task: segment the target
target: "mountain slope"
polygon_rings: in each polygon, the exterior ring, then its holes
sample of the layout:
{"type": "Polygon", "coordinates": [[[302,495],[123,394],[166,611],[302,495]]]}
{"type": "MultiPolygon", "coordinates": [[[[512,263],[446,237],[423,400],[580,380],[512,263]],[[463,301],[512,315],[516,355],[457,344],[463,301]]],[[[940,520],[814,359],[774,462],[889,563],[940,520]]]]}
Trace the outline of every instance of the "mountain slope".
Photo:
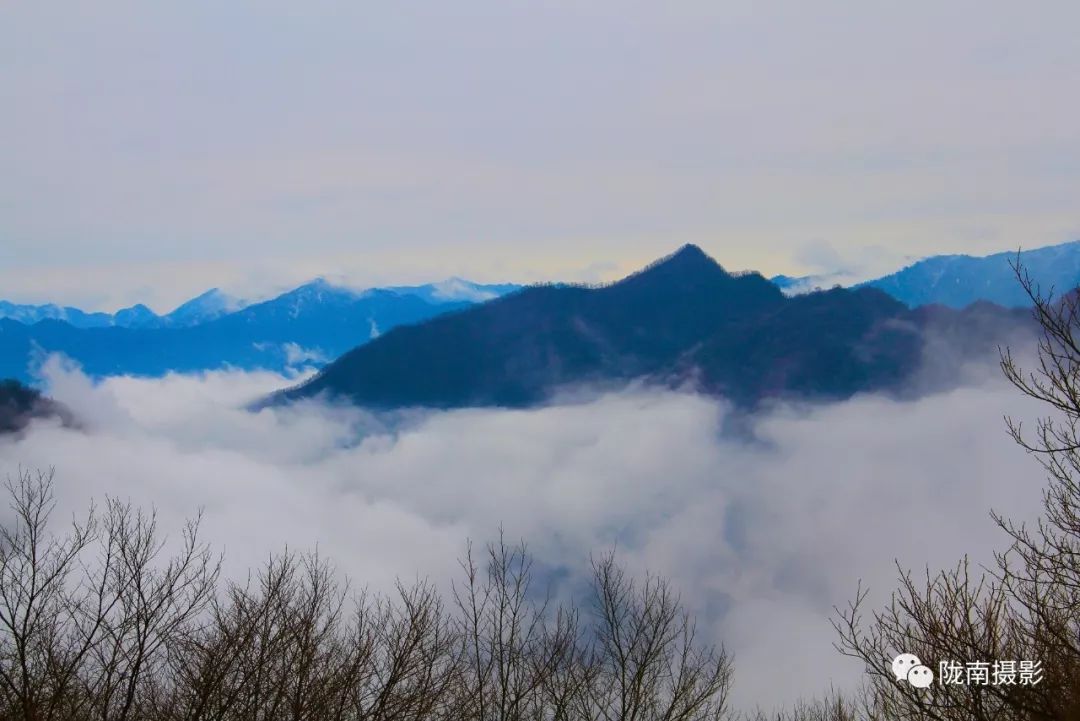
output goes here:
{"type": "Polygon", "coordinates": [[[663,362],[740,309],[733,305],[706,302],[725,288],[749,307],[768,306],[783,301],[780,292],[759,276],[732,277],[696,248],[686,248],[655,267],[601,290],[569,286],[536,286],[464,311],[440,317],[421,325],[396,329],[368,345],[353,350],[331,365],[299,394],[308,395],[327,390],[369,404],[385,406],[413,405],[448,406],[481,405],[521,405],[539,401],[548,390],[563,383],[627,379],[659,370],[663,362]],[[672,284],[673,275],[682,280],[672,284]]]}
{"type": "MultiPolygon", "coordinates": [[[[981,300],[1007,307],[1027,307],[1031,302],[1019,284],[1010,265],[1017,257],[1017,252],[1004,252],[982,257],[959,255],[934,256],[915,263],[897,272],[863,284],[883,290],[910,307],[935,303],[955,308],[959,308],[981,300]]],[[[1053,285],[1058,291],[1073,290],[1080,282],[1080,240],[1068,243],[1020,252],[1020,261],[1027,272],[1046,289],[1053,285]]]]}
{"type": "MultiPolygon", "coordinates": [[[[1008,308],[1030,307],[1030,301],[1017,281],[1010,263],[1017,259],[1016,250],[978,257],[963,255],[944,255],[932,256],[916,262],[894,273],[858,284],[853,287],[877,287],[911,308],[937,303],[952,308],[962,308],[975,302],[984,301],[1008,308]]],[[[1054,288],[1061,293],[1080,286],[1080,240],[1067,243],[1024,251],[1019,254],[1020,262],[1033,279],[1045,289],[1054,288]]],[[[830,275],[795,277],[780,275],[771,278],[772,282],[788,294],[795,294],[833,285],[837,279],[846,280],[844,275],[830,275]]]]}
{"type": "Polygon", "coordinates": [[[217,288],[213,288],[194,298],[182,304],[166,315],[162,317],[160,325],[175,327],[187,327],[201,324],[240,310],[247,306],[247,302],[229,295],[217,288]]]}
{"type": "Polygon", "coordinates": [[[215,288],[181,305],[167,315],[161,316],[145,305],[139,304],[118,310],[114,313],[94,312],[89,313],[74,307],[63,307],[52,304],[34,305],[16,304],[0,300],[0,319],[6,318],[30,325],[45,320],[63,321],[77,328],[123,327],[128,328],[181,327],[193,325],[210,320],[243,307],[243,302],[225,295],[215,288]]]}
{"type": "Polygon", "coordinates": [[[56,418],[65,426],[76,426],[75,419],[66,407],[13,379],[0,380],[0,436],[20,431],[35,419],[56,418]]]}
{"type": "MultiPolygon", "coordinates": [[[[159,315],[145,305],[140,304],[119,310],[113,314],[101,312],[88,313],[73,307],[62,307],[54,304],[34,305],[16,304],[0,300],[0,319],[6,318],[30,325],[45,320],[63,321],[77,328],[123,327],[128,328],[181,328],[203,324],[242,310],[253,303],[229,295],[214,287],[164,315],[159,315]]],[[[360,291],[334,285],[320,278],[266,301],[272,303],[276,301],[289,302],[298,294],[302,294],[316,288],[328,293],[354,299],[367,292],[386,290],[401,296],[415,296],[433,305],[482,302],[518,290],[521,286],[513,284],[479,284],[459,278],[421,285],[393,287],[360,291]]]]}
{"type": "Polygon", "coordinates": [[[61,320],[69,323],[77,327],[106,327],[114,324],[113,315],[99,312],[87,313],[77,308],[71,307],[63,307],[53,304],[35,305],[17,304],[6,301],[0,300],[0,319],[9,319],[27,324],[31,324],[45,320],[61,320]]]}
{"type": "Polygon", "coordinates": [[[160,375],[169,372],[194,372],[226,367],[282,371],[294,365],[321,364],[397,325],[419,322],[519,288],[514,285],[481,285],[458,279],[418,286],[358,291],[318,279],[262,303],[246,304],[215,289],[187,302],[166,316],[159,316],[140,304],[112,315],[96,313],[93,318],[76,309],[53,306],[0,306],[0,375],[28,381],[37,362],[48,353],[59,352],[77,361],[88,373],[97,376],[117,374],[160,375]],[[5,318],[4,307],[15,318],[5,318]]]}
{"type": "Polygon", "coordinates": [[[640,378],[667,385],[688,383],[748,405],[770,396],[844,397],[858,391],[898,387],[918,365],[922,343],[918,319],[900,303],[875,289],[836,290],[789,299],[759,274],[731,275],[695,246],[688,246],[620,282],[605,287],[539,286],[418,325],[399,328],[342,356],[309,382],[279,394],[274,401],[289,401],[323,394],[374,407],[525,406],[542,402],[561,387],[583,383],[609,385],[640,378]]]}
{"type": "Polygon", "coordinates": [[[228,367],[281,371],[301,360],[327,360],[367,341],[382,331],[402,324],[415,323],[467,305],[459,303],[432,305],[419,298],[381,291],[358,295],[348,292],[306,286],[284,296],[199,325],[177,328],[76,328],[64,322],[49,319],[29,326],[7,319],[0,319],[0,375],[29,381],[34,363],[48,353],[59,352],[73,359],[93,376],[124,374],[157,376],[169,372],[193,372],[228,367]]]}
{"type": "Polygon", "coordinates": [[[393,286],[386,289],[404,295],[414,295],[431,303],[462,302],[484,302],[519,290],[523,286],[508,283],[498,284],[480,284],[459,278],[453,277],[443,281],[415,286],[393,286]]]}

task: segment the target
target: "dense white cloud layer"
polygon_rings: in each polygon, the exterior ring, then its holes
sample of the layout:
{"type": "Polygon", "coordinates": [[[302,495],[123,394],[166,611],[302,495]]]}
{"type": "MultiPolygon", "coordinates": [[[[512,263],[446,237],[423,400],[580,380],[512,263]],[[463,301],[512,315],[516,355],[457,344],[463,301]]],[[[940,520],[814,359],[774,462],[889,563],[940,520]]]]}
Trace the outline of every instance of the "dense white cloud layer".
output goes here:
{"type": "Polygon", "coordinates": [[[1039,506],[1040,469],[1005,437],[1002,413],[1037,413],[996,379],[905,403],[870,395],[831,405],[775,408],[748,419],[738,417],[722,402],[688,394],[634,390],[536,410],[463,410],[377,418],[358,410],[313,404],[248,413],[243,404],[292,380],[269,374],[219,373],[158,379],[111,378],[98,385],[54,362],[46,368],[52,393],[86,420],[84,432],[39,422],[24,438],[0,440],[0,474],[21,466],[56,466],[62,518],[83,508],[90,498],[111,494],[156,507],[166,530],[205,507],[205,537],[226,551],[226,571],[235,576],[283,546],[320,549],[357,582],[385,589],[398,577],[427,576],[443,584],[454,573],[465,539],[491,540],[501,524],[511,538],[526,538],[542,566],[582,571],[590,555],[618,546],[620,559],[637,573],[649,569],[670,577],[705,623],[707,633],[736,654],[736,704],[772,704],[858,681],[861,669],[835,653],[829,612],[850,600],[861,578],[881,602],[894,586],[894,558],[907,568],[949,566],[965,554],[984,562],[1003,539],[987,515],[991,507],[1023,520],[1034,516],[1039,506]]]}

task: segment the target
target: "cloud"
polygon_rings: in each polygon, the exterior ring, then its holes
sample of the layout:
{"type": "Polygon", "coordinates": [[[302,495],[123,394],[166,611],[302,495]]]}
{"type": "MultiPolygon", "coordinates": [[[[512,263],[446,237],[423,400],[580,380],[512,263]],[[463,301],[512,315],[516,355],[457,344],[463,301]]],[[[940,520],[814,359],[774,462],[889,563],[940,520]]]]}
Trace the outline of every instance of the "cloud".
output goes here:
{"type": "Polygon", "coordinates": [[[492,291],[479,288],[468,281],[456,277],[434,283],[433,297],[443,301],[449,301],[464,300],[474,302],[481,302],[495,298],[498,294],[492,291]]]}
{"type": "Polygon", "coordinates": [[[725,403],[695,395],[637,389],[535,410],[468,410],[375,416],[358,409],[309,403],[248,413],[245,403],[294,380],[267,373],[218,372],[158,379],[111,378],[95,385],[76,371],[54,362],[45,368],[51,392],[85,418],[84,433],[41,422],[22,438],[0,441],[0,474],[22,466],[55,467],[62,492],[58,519],[82,509],[90,498],[112,493],[157,508],[167,530],[204,507],[206,538],[226,551],[226,571],[235,576],[283,546],[323,551],[357,582],[385,589],[399,576],[447,583],[466,539],[491,540],[501,524],[511,538],[525,538],[543,567],[583,573],[590,555],[618,546],[619,557],[633,572],[657,571],[673,579],[711,639],[724,642],[736,658],[735,702],[741,706],[780,703],[858,682],[862,669],[835,654],[828,620],[833,606],[847,603],[861,578],[880,604],[894,586],[894,558],[907,568],[949,566],[965,554],[985,562],[1003,540],[987,514],[992,507],[1020,520],[1034,517],[1039,506],[1040,468],[1006,437],[1000,416],[1007,411],[1027,418],[1035,411],[996,378],[978,378],[972,385],[905,402],[867,395],[827,406],[776,406],[748,419],[737,419],[725,403]]]}
{"type": "MultiPolygon", "coordinates": [[[[333,359],[327,357],[319,348],[311,349],[307,349],[294,342],[288,342],[282,345],[285,353],[287,365],[291,367],[297,367],[305,365],[318,364],[324,364],[333,359]]],[[[372,337],[377,336],[377,330],[372,319],[371,324],[373,333],[372,337]]]]}
{"type": "Polygon", "coordinates": [[[849,286],[895,272],[916,259],[910,255],[905,255],[879,244],[854,246],[845,248],[843,253],[827,240],[814,239],[797,247],[794,253],[794,260],[812,273],[785,288],[786,294],[799,294],[836,285],[849,286]]]}

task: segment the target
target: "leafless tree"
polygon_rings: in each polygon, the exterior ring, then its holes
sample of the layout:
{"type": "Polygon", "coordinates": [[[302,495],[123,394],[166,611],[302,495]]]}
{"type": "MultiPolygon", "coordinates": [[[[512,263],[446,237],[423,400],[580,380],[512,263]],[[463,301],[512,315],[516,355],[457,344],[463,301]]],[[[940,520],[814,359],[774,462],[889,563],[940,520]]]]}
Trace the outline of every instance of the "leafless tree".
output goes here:
{"type": "Polygon", "coordinates": [[[220,582],[220,561],[200,539],[198,517],[171,544],[159,531],[156,515],[109,498],[101,515],[94,509],[60,538],[48,534],[54,504],[52,473],[21,473],[7,485],[13,519],[0,527],[0,719],[26,721],[278,721],[632,721],[694,721],[721,717],[730,680],[730,665],[724,651],[699,643],[693,623],[666,582],[650,575],[639,587],[607,556],[594,565],[594,607],[584,613],[572,602],[556,605],[536,581],[526,545],[490,544],[481,566],[469,545],[462,563],[464,582],[454,587],[449,607],[430,583],[399,584],[390,597],[353,592],[323,557],[289,552],[273,556],[244,583],[220,582]]]}
{"type": "Polygon", "coordinates": [[[510,548],[501,534],[498,542],[488,546],[485,569],[479,568],[470,545],[461,563],[465,584],[452,590],[457,613],[457,627],[462,643],[461,707],[457,710],[463,719],[508,721],[569,717],[589,676],[579,644],[576,611],[559,608],[550,616],[551,605],[548,593],[534,599],[532,562],[524,543],[510,548]]]}
{"type": "Polygon", "coordinates": [[[93,587],[70,592],[71,579],[79,570],[79,559],[98,537],[98,526],[93,508],[82,522],[73,521],[69,536],[59,539],[47,535],[47,524],[55,507],[52,470],[36,474],[20,470],[16,478],[4,483],[11,502],[12,520],[0,526],[0,702],[4,716],[36,721],[63,717],[79,708],[72,694],[79,673],[100,637],[100,614],[91,612],[104,596],[104,588],[96,595],[93,587]]]}
{"type": "Polygon", "coordinates": [[[868,719],[885,721],[888,717],[882,715],[876,710],[865,706],[863,701],[850,699],[839,693],[832,691],[819,700],[798,702],[788,709],[767,713],[761,710],[745,715],[746,721],[857,721],[861,719],[868,719]]]}
{"type": "Polygon", "coordinates": [[[35,475],[22,471],[5,485],[11,500],[12,520],[0,528],[0,677],[4,717],[31,720],[94,718],[124,721],[141,717],[145,689],[159,678],[170,648],[210,601],[219,567],[198,539],[198,519],[186,524],[178,553],[163,559],[164,538],[159,537],[155,516],[108,498],[103,518],[92,507],[84,521],[74,521],[66,537],[53,537],[47,527],[55,506],[52,471],[35,475]]]}
{"type": "Polygon", "coordinates": [[[695,621],[683,608],[677,595],[663,578],[648,575],[641,584],[628,578],[610,554],[594,562],[596,658],[600,671],[590,689],[590,718],[625,721],[700,721],[723,718],[731,676],[731,664],[724,650],[699,643],[695,621]]]}
{"type": "Polygon", "coordinates": [[[864,619],[865,593],[860,590],[851,606],[837,612],[840,651],[864,660],[870,679],[867,706],[888,719],[934,719],[963,721],[1080,719],[1080,481],[1080,344],[1077,339],[1080,299],[1075,290],[1057,298],[1051,288],[1044,292],[1021,267],[1018,256],[1013,268],[1029,297],[1041,332],[1035,370],[1025,370],[1007,348],[1001,352],[1001,367],[1007,379],[1022,393],[1047,405],[1051,414],[1038,420],[1031,435],[1018,420],[1005,418],[1011,438],[1037,458],[1047,472],[1043,516],[1034,528],[1013,522],[1000,513],[992,514],[1008,542],[990,569],[972,569],[966,559],[951,570],[919,578],[901,568],[900,585],[889,606],[864,619]],[[937,684],[923,691],[891,678],[891,658],[903,650],[924,659],[955,660],[959,662],[1025,659],[1041,663],[1042,679],[1038,684],[937,684]]]}

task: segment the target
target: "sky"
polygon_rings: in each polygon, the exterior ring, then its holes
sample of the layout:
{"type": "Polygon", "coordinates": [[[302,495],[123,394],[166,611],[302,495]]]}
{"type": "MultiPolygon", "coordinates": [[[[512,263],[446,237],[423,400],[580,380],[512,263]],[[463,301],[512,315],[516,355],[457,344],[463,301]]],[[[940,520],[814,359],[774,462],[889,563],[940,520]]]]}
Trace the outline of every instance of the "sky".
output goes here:
{"type": "Polygon", "coordinates": [[[286,546],[300,553],[316,549],[357,587],[386,593],[397,580],[429,579],[446,593],[468,539],[480,546],[504,534],[527,543],[540,568],[562,568],[570,581],[587,576],[589,559],[616,549],[617,560],[637,579],[652,571],[668,578],[698,622],[702,640],[723,645],[734,656],[734,707],[771,707],[858,685],[862,666],[836,653],[830,619],[854,597],[860,582],[870,593],[869,608],[882,608],[897,585],[897,566],[920,574],[952,567],[966,554],[976,570],[1009,544],[988,514],[994,509],[1018,522],[1032,521],[1041,509],[1042,468],[1007,436],[1002,413],[1029,422],[1046,411],[1006,384],[993,364],[971,366],[962,385],[907,401],[864,394],[840,403],[765,408],[740,426],[751,433],[729,433],[731,408],[722,400],[692,394],[633,388],[528,410],[474,409],[418,413],[390,422],[355,408],[332,407],[313,402],[247,412],[244,404],[294,380],[267,373],[219,372],[152,379],[113,377],[96,384],[55,358],[44,369],[50,394],[72,408],[84,426],[78,430],[39,420],[23,435],[0,438],[0,478],[22,469],[56,468],[57,524],[82,516],[90,501],[111,496],[157,512],[162,532],[175,540],[185,520],[203,511],[203,539],[225,555],[224,574],[236,580],[286,546]]]}
{"type": "Polygon", "coordinates": [[[775,273],[886,273],[917,257],[944,252],[982,253],[1078,240],[1077,190],[1080,186],[1080,97],[1073,89],[1080,74],[1080,4],[1067,0],[1028,4],[990,0],[915,2],[713,2],[458,0],[454,3],[118,1],[99,3],[4,3],[0,16],[0,298],[22,302],[56,301],[104,311],[141,301],[162,312],[212,286],[256,296],[327,273],[367,285],[429,281],[455,275],[481,281],[601,280],[614,278],[688,242],[697,243],[727,267],[775,273]]]}

